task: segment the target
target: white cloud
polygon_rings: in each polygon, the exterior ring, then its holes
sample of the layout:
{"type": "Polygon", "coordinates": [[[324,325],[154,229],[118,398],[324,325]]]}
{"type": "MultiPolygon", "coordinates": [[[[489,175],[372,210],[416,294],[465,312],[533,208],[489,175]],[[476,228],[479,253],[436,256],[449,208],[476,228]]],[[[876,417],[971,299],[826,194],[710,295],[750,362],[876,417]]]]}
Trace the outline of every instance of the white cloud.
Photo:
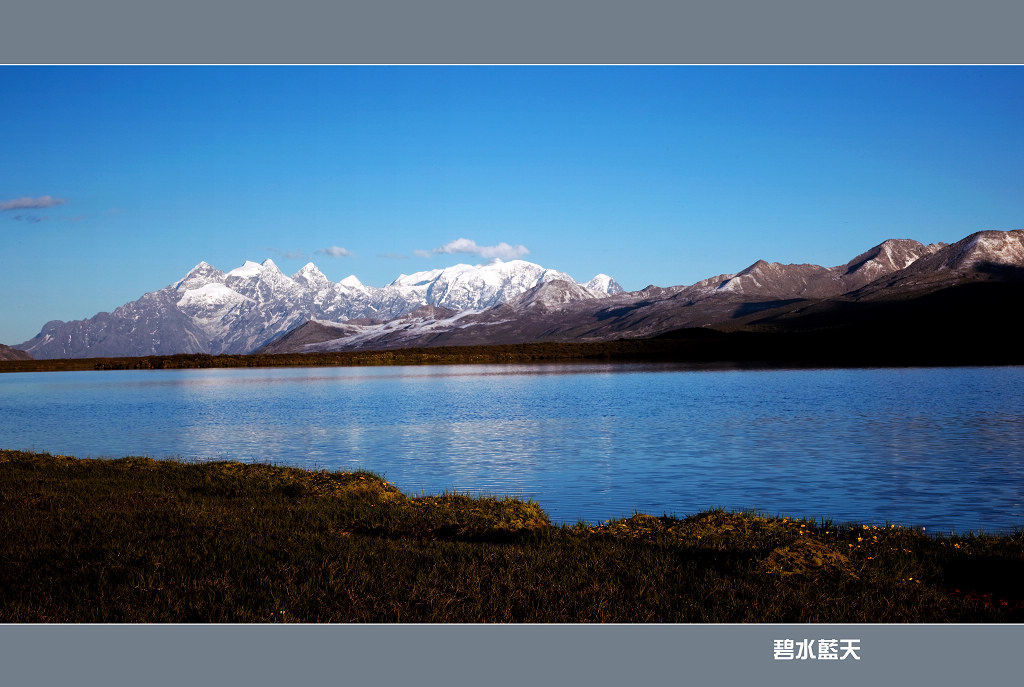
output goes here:
{"type": "Polygon", "coordinates": [[[59,205],[64,205],[67,201],[64,199],[50,197],[49,195],[36,198],[23,197],[0,202],[0,211],[6,211],[28,209],[36,209],[47,208],[59,205]]]}
{"type": "Polygon", "coordinates": [[[433,250],[433,252],[446,254],[461,253],[478,255],[484,258],[497,258],[505,260],[520,258],[530,252],[523,244],[513,246],[505,242],[501,242],[493,246],[479,246],[472,240],[464,238],[459,238],[433,250]]]}
{"type": "Polygon", "coordinates": [[[330,246],[330,247],[318,249],[315,254],[325,255],[332,257],[344,257],[353,255],[353,253],[347,249],[337,246],[330,246]]]}
{"type": "Polygon", "coordinates": [[[429,251],[417,249],[413,251],[413,254],[418,257],[425,258],[431,257],[432,253],[429,251]]]}

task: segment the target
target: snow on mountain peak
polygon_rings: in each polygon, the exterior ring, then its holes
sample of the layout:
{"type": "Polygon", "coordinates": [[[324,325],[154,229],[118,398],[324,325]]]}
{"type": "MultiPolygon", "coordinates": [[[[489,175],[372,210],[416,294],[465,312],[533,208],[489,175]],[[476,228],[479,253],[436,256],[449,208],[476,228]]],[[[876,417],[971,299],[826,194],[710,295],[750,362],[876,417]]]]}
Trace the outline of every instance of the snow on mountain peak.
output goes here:
{"type": "Polygon", "coordinates": [[[330,285],[329,279],[318,269],[314,263],[310,262],[290,277],[293,281],[304,284],[312,288],[321,289],[330,285]]]}
{"type": "Polygon", "coordinates": [[[202,261],[189,271],[187,275],[173,285],[174,289],[189,289],[198,288],[209,283],[220,282],[224,279],[224,274],[204,261],[202,261]]]}
{"type": "Polygon", "coordinates": [[[202,261],[192,268],[184,278],[185,279],[192,278],[190,277],[205,275],[220,272],[205,261],[202,261]]]}
{"type": "Polygon", "coordinates": [[[359,288],[363,287],[362,282],[353,274],[343,279],[338,283],[343,286],[351,288],[359,288]]]}
{"type": "Polygon", "coordinates": [[[282,273],[272,259],[268,258],[261,263],[248,260],[240,267],[234,269],[227,273],[226,278],[234,277],[244,279],[270,280],[271,282],[288,281],[292,281],[282,273]]]}
{"type": "Polygon", "coordinates": [[[1012,266],[1024,263],[1024,230],[1014,230],[1005,232],[989,231],[981,231],[971,235],[956,244],[960,248],[949,262],[950,266],[959,269],[971,268],[981,263],[990,263],[996,265],[1008,265],[1012,266]]]}
{"type": "Polygon", "coordinates": [[[246,260],[243,265],[228,272],[226,276],[229,277],[235,277],[248,278],[256,276],[262,271],[262,265],[252,261],[246,260]]]}
{"type": "Polygon", "coordinates": [[[271,258],[267,258],[261,265],[260,275],[264,278],[268,278],[277,281],[283,280],[290,281],[292,280],[284,274],[271,258]]]}
{"type": "MultiPolygon", "coordinates": [[[[435,269],[433,270],[416,272],[409,275],[401,274],[394,280],[388,284],[388,286],[401,287],[412,287],[425,285],[438,277],[444,270],[442,269],[435,269]]],[[[467,265],[458,265],[453,267],[444,269],[453,270],[459,267],[470,267],[467,265]]]]}
{"type": "Polygon", "coordinates": [[[178,302],[178,307],[184,311],[191,309],[196,310],[205,309],[209,310],[223,305],[235,305],[249,299],[224,285],[219,283],[209,283],[197,288],[187,290],[178,302]]]}
{"type": "Polygon", "coordinates": [[[599,273],[583,286],[589,290],[594,291],[609,295],[615,295],[625,291],[611,276],[601,273],[599,273]]]}

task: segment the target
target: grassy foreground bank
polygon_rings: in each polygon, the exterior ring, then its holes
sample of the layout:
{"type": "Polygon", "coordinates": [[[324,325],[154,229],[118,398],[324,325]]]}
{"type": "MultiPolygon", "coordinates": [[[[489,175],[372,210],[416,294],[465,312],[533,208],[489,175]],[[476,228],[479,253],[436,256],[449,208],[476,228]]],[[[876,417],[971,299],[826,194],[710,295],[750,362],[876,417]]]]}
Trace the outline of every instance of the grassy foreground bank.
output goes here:
{"type": "Polygon", "coordinates": [[[190,463],[139,458],[92,460],[0,450],[0,622],[1024,622],[1024,531],[1007,536],[929,537],[906,528],[824,523],[713,510],[681,519],[640,515],[595,526],[553,526],[537,504],[506,498],[473,498],[462,495],[407,497],[395,485],[367,472],[344,473],[231,462],[190,463]]]}

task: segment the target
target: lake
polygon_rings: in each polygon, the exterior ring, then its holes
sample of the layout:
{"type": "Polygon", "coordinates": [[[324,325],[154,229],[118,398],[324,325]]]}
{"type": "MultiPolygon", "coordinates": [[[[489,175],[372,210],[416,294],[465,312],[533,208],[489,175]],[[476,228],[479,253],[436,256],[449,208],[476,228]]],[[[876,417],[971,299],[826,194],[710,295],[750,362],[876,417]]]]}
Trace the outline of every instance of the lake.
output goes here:
{"type": "Polygon", "coordinates": [[[819,369],[815,370],[710,370],[668,365],[574,364],[13,373],[0,375],[0,447],[92,457],[144,456],[258,461],[335,470],[365,468],[383,475],[410,494],[456,491],[478,494],[506,494],[538,501],[555,522],[599,521],[639,512],[685,516],[715,506],[818,519],[925,527],[929,532],[1006,531],[1024,525],[1024,368],[819,369]]]}

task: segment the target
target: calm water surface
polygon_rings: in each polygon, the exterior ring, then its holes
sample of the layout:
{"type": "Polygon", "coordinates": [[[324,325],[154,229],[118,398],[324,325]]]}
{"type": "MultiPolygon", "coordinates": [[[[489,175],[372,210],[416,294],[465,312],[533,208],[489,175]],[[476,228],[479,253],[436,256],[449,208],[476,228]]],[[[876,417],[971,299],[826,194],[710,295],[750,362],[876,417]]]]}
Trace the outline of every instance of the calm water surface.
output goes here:
{"type": "Polygon", "coordinates": [[[930,531],[1009,530],[1024,523],[1024,368],[702,371],[661,366],[599,365],[519,365],[32,373],[0,374],[0,447],[95,457],[145,456],[260,461],[334,469],[366,468],[384,475],[410,494],[448,490],[513,495],[536,500],[558,522],[595,521],[641,512],[686,515],[714,506],[796,516],[923,526],[930,531]]]}

